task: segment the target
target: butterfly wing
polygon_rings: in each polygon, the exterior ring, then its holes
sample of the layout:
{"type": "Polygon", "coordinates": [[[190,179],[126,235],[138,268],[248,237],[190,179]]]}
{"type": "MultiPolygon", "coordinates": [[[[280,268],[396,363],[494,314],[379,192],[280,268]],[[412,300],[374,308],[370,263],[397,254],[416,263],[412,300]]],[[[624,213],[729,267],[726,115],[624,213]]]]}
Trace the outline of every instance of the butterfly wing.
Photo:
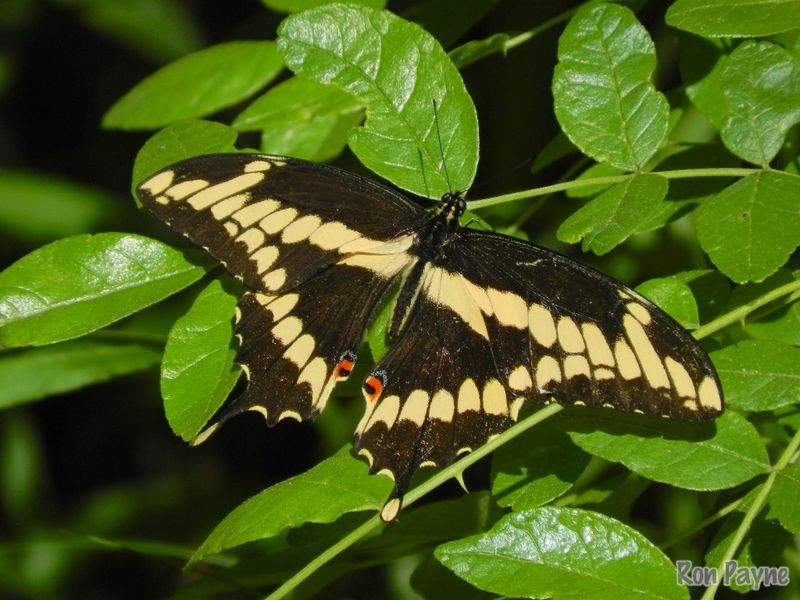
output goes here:
{"type": "Polygon", "coordinates": [[[270,425],[282,418],[311,418],[320,411],[336,382],[350,373],[371,313],[390,283],[413,261],[408,251],[428,213],[389,188],[337,168],[284,157],[246,154],[224,154],[198,157],[177,163],[147,179],[137,190],[143,205],[173,228],[207,250],[254,291],[244,295],[238,304],[236,332],[241,342],[237,358],[248,378],[248,388],[221,417],[217,424],[244,410],[255,410],[265,415],[270,425]]]}
{"type": "MultiPolygon", "coordinates": [[[[356,444],[371,463],[372,470],[393,477],[400,498],[418,466],[446,464],[510,426],[526,401],[605,406],[652,415],[697,420],[718,416],[723,409],[718,378],[705,352],[682,327],[643,297],[593,269],[551,251],[504,236],[461,229],[422,273],[415,303],[397,341],[368,378],[365,393],[368,408],[356,434],[356,444]],[[377,381],[380,393],[371,393],[377,381]]],[[[399,508],[399,499],[384,510],[389,517],[399,508]]]]}

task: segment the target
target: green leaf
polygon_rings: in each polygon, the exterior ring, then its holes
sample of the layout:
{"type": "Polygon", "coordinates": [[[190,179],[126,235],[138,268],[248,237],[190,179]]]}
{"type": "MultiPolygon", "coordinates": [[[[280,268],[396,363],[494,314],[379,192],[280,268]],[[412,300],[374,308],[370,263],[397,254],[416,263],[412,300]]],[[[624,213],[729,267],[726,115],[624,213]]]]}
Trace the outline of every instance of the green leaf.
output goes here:
{"type": "Polygon", "coordinates": [[[576,446],[563,431],[551,428],[538,427],[516,438],[496,451],[492,461],[491,490],[500,506],[510,506],[516,511],[537,507],[560,496],[571,487],[588,463],[590,457],[576,446]]]}
{"type": "Polygon", "coordinates": [[[89,232],[109,220],[109,216],[117,212],[114,200],[106,193],[46,174],[37,174],[0,170],[0,229],[8,236],[25,242],[38,244],[62,237],[89,232]]]}
{"type": "Polygon", "coordinates": [[[73,340],[54,345],[0,354],[0,408],[6,408],[60,394],[156,366],[161,358],[161,348],[150,345],[113,340],[73,340]]]}
{"type": "Polygon", "coordinates": [[[710,354],[722,382],[726,400],[732,405],[745,410],[756,411],[766,411],[800,402],[800,348],[777,342],[765,340],[745,340],[710,354]]]}
{"type": "Polygon", "coordinates": [[[641,224],[649,220],[652,214],[660,208],[668,189],[668,183],[665,178],[652,174],[639,174],[631,177],[607,190],[578,210],[562,223],[557,232],[558,239],[570,243],[575,243],[582,240],[582,247],[584,251],[590,250],[598,255],[605,254],[624,241],[639,229],[641,224]]]}
{"type": "Polygon", "coordinates": [[[169,333],[161,368],[161,388],[167,420],[175,433],[187,441],[193,438],[208,421],[227,398],[241,374],[241,370],[234,362],[236,352],[233,346],[233,319],[235,307],[241,291],[232,280],[225,279],[225,283],[215,278],[200,292],[187,312],[177,320],[169,333]]]}
{"type": "Polygon", "coordinates": [[[730,281],[716,270],[704,269],[706,270],[694,270],[677,273],[673,277],[677,280],[686,284],[690,289],[696,301],[699,317],[699,322],[705,323],[719,315],[730,297],[731,293],[730,281]]]}
{"type": "Polygon", "coordinates": [[[263,41],[241,41],[221,44],[207,48],[181,58],[160,69],[138,84],[115,103],[103,117],[102,125],[106,128],[128,129],[154,129],[182,120],[205,116],[232,105],[250,96],[269,82],[282,70],[282,64],[273,42],[263,41]]]}
{"type": "Polygon", "coordinates": [[[331,523],[344,514],[350,512],[379,509],[388,497],[392,484],[387,478],[369,476],[366,464],[352,456],[348,446],[304,473],[272,486],[244,502],[221,521],[188,562],[193,563],[208,555],[252,541],[274,537],[287,529],[307,523],[331,523]]]}
{"type": "Polygon", "coordinates": [[[278,47],[287,65],[298,74],[322,83],[334,85],[355,97],[367,107],[367,119],[364,126],[350,130],[349,147],[367,167],[400,187],[422,196],[438,198],[450,189],[467,190],[476,172],[478,145],[478,127],[475,109],[457,70],[436,40],[418,25],[405,21],[386,11],[381,12],[358,6],[338,4],[319,8],[286,18],[279,29],[278,47]],[[441,137],[440,148],[434,116],[434,100],[438,108],[438,127],[441,137]]]}
{"type": "MultiPolygon", "coordinates": [[[[264,5],[277,12],[288,13],[292,13],[299,12],[327,4],[340,2],[342,0],[261,0],[264,5]]],[[[384,8],[388,0],[347,0],[352,4],[358,4],[378,9],[384,8]]]]}
{"type": "Polygon", "coordinates": [[[800,347],[800,303],[796,300],[789,305],[770,313],[756,321],[748,321],[745,325],[745,330],[747,334],[755,338],[779,341],[800,347]]]}
{"type": "Polygon", "coordinates": [[[730,112],[723,121],[720,133],[725,146],[734,154],[750,162],[766,167],[781,148],[787,131],[800,120],[800,68],[791,55],[781,47],[771,43],[748,40],[734,50],[726,62],[721,74],[722,89],[730,112]]]}
{"type": "Polygon", "coordinates": [[[723,564],[723,574],[727,568],[728,581],[722,583],[741,594],[755,590],[755,580],[751,569],[755,567],[785,567],[784,551],[795,546],[791,535],[774,520],[765,518],[763,513],[756,516],[744,533],[743,539],[738,539],[745,516],[745,510],[752,504],[752,496],[745,496],[745,500],[723,523],[711,542],[710,549],[706,556],[706,563],[715,566],[723,564]],[[721,563],[732,543],[738,545],[732,561],[728,563],[721,563]]]}
{"type": "Polygon", "coordinates": [[[186,6],[175,0],[128,0],[121,2],[110,0],[71,0],[70,4],[76,5],[82,9],[81,17],[86,26],[118,42],[126,45],[159,62],[174,59],[198,48],[201,44],[202,35],[195,19],[189,13],[186,6]]]}
{"type": "Polygon", "coordinates": [[[657,305],[685,328],[694,329],[699,326],[699,320],[698,307],[691,289],[688,285],[674,278],[657,278],[646,281],[636,287],[637,291],[657,305]]]}
{"type": "Polygon", "coordinates": [[[436,558],[460,577],[477,587],[503,596],[559,599],[564,598],[589,597],[597,600],[627,598],[689,598],[686,588],[675,584],[675,567],[666,556],[640,533],[624,524],[600,513],[570,508],[543,507],[509,515],[502,519],[487,533],[440,545],[435,552],[436,558]]]}
{"type": "Polygon", "coordinates": [[[674,27],[705,37],[753,37],[770,35],[800,28],[800,4],[791,0],[676,0],[669,8],[666,14],[666,23],[674,27]]]}
{"type": "Polygon", "coordinates": [[[133,168],[132,183],[133,190],[145,179],[159,170],[181,160],[195,156],[206,154],[231,152],[235,151],[234,144],[237,138],[237,132],[224,124],[199,120],[187,120],[167,127],[156,133],[146,141],[137,154],[133,168]]]}
{"type": "Polygon", "coordinates": [[[272,154],[285,155],[315,161],[324,161],[332,159],[340,153],[346,144],[349,130],[363,120],[363,109],[357,101],[337,88],[300,77],[293,77],[271,89],[245,109],[235,120],[232,126],[242,131],[262,130],[262,150],[272,154]]]}
{"type": "Polygon", "coordinates": [[[701,206],[698,212],[697,233],[701,246],[720,271],[736,282],[759,281],[770,275],[783,265],[800,242],[800,206],[797,201],[800,191],[800,177],[773,171],[765,171],[752,174],[734,183],[701,206]]]}
{"type": "Polygon", "coordinates": [[[786,530],[795,535],[800,534],[800,513],[797,509],[800,504],[800,466],[790,465],[778,473],[769,495],[770,515],[778,519],[786,530]]]}
{"type": "Polygon", "coordinates": [[[24,257],[0,273],[0,345],[10,347],[47,344],[85,335],[157,302],[197,281],[205,272],[202,261],[208,264],[210,260],[201,252],[185,253],[195,262],[191,262],[184,254],[160,242],[141,236],[115,233],[69,237],[49,244],[24,257]]]}
{"type": "Polygon", "coordinates": [[[585,451],[610,461],[622,463],[632,471],[656,481],[687,489],[707,491],[734,487],[768,470],[770,466],[766,451],[757,431],[748,421],[733,411],[725,411],[721,417],[710,423],[695,423],[653,418],[598,409],[588,410],[568,410],[556,417],[576,444],[585,451]]]}
{"type": "Polygon", "coordinates": [[[571,141],[586,154],[597,160],[630,171],[640,170],[667,137],[669,106],[664,96],[655,90],[651,81],[656,62],[654,45],[647,32],[628,8],[613,4],[587,4],[578,11],[568,24],[559,41],[558,60],[553,79],[553,92],[556,115],[562,128],[571,141]]]}
{"type": "Polygon", "coordinates": [[[720,129],[723,120],[730,112],[725,95],[722,90],[721,75],[728,57],[724,52],[725,48],[722,41],[690,36],[683,36],[680,47],[681,57],[680,65],[682,78],[686,83],[686,93],[693,105],[699,109],[713,127],[720,129]]]}

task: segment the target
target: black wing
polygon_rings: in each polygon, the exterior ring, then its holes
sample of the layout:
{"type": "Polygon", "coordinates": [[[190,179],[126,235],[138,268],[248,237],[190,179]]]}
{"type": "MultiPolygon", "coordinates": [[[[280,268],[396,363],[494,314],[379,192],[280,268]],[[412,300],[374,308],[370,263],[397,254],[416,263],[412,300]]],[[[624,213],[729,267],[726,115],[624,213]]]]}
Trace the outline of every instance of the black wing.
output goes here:
{"type": "Polygon", "coordinates": [[[396,480],[397,500],[387,505],[384,515],[390,517],[399,509],[399,500],[419,465],[443,466],[511,425],[525,401],[608,406],[621,410],[691,420],[717,417],[723,409],[718,377],[709,359],[694,339],[672,319],[640,295],[596,271],[557,253],[504,236],[470,230],[460,230],[445,247],[442,255],[427,266],[420,280],[416,301],[397,341],[366,381],[367,412],[356,433],[356,443],[375,472],[383,472],[396,480]]]}
{"type": "Polygon", "coordinates": [[[224,263],[229,271],[255,291],[244,295],[238,305],[236,331],[241,343],[237,357],[249,380],[247,391],[231,405],[216,424],[243,410],[255,410],[265,415],[271,424],[285,417],[311,418],[321,410],[335,383],[349,374],[374,307],[393,279],[414,260],[407,251],[416,239],[414,234],[429,217],[425,211],[391,189],[337,168],[290,158],[248,154],[223,154],[198,157],[177,163],[149,178],[137,188],[143,206],[224,263]]]}

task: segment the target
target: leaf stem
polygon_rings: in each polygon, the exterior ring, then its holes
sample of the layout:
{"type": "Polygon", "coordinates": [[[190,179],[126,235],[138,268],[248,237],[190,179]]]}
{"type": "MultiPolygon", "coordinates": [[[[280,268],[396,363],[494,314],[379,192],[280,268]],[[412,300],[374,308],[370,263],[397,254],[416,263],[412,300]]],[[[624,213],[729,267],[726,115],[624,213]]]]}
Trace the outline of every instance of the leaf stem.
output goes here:
{"type": "Polygon", "coordinates": [[[736,308],[720,316],[695,330],[693,334],[696,339],[701,339],[743,319],[749,314],[761,307],[774,301],[784,296],[792,294],[800,289],[800,279],[783,285],[772,290],[743,305],[736,308]]]}
{"type": "MultiPolygon", "coordinates": [[[[541,187],[511,193],[480,200],[469,201],[469,209],[474,210],[523,199],[541,196],[583,187],[611,185],[623,182],[635,175],[633,172],[619,175],[589,178],[569,181],[541,187]]],[[[701,169],[684,169],[664,171],[652,171],[651,174],[658,175],[668,179],[679,179],[705,177],[743,177],[762,171],[762,169],[752,168],[703,168],[701,169]]]]}
{"type": "MultiPolygon", "coordinates": [[[[716,571],[721,573],[727,562],[733,558],[737,550],[743,541],[755,518],[763,508],[774,483],[779,473],[789,465],[793,455],[800,447],[800,430],[793,437],[770,472],[760,491],[747,511],[723,555],[716,566],[716,571]]],[[[713,599],[720,584],[720,579],[718,576],[706,590],[700,600],[709,600],[713,599]]]]}
{"type": "MultiPolygon", "coordinates": [[[[468,467],[498,448],[537,424],[553,416],[563,409],[561,405],[551,404],[539,410],[511,427],[500,435],[446,468],[440,471],[404,496],[404,505],[409,506],[450,479],[458,476],[468,467]]],[[[278,600],[285,597],[307,578],[341,553],[364,537],[382,524],[380,517],[376,514],[317,556],[268,596],[264,600],[278,600]]]]}

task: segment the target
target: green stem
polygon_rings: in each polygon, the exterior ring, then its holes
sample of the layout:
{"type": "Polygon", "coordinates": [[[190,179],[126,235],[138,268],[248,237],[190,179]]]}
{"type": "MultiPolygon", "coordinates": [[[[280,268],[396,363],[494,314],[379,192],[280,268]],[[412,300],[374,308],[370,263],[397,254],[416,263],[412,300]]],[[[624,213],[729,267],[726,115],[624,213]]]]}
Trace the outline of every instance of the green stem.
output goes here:
{"type": "MultiPolygon", "coordinates": [[[[563,406],[552,404],[539,410],[532,415],[516,424],[497,437],[436,474],[406,494],[403,501],[405,506],[409,506],[450,479],[459,475],[468,467],[498,448],[537,424],[563,410],[563,406]]],[[[267,597],[266,600],[277,600],[285,597],[307,578],[338,555],[364,537],[382,524],[379,516],[375,515],[317,556],[267,597]]]]}
{"type": "MultiPolygon", "coordinates": [[[[480,200],[469,201],[469,210],[475,210],[513,201],[536,197],[588,186],[606,186],[620,183],[636,175],[629,173],[620,175],[589,178],[564,182],[480,200]]],[[[742,177],[763,171],[762,169],[738,168],[704,168],[702,169],[685,169],[665,171],[654,171],[649,174],[659,175],[667,179],[678,179],[708,177],[742,177]]]]}
{"type": "Polygon", "coordinates": [[[792,294],[800,289],[800,280],[795,280],[772,290],[747,303],[732,310],[711,321],[695,330],[693,334],[696,339],[701,339],[743,319],[748,315],[759,308],[776,300],[784,296],[792,294]]]}
{"type": "MultiPolygon", "coordinates": [[[[776,479],[779,473],[789,465],[793,455],[800,447],[800,430],[794,436],[770,472],[760,491],[747,511],[723,555],[716,565],[716,572],[722,572],[727,562],[732,559],[748,532],[755,518],[763,508],[776,479]]],[[[720,584],[720,580],[718,576],[715,581],[707,589],[700,600],[710,600],[715,597],[716,592],[720,584]]]]}

